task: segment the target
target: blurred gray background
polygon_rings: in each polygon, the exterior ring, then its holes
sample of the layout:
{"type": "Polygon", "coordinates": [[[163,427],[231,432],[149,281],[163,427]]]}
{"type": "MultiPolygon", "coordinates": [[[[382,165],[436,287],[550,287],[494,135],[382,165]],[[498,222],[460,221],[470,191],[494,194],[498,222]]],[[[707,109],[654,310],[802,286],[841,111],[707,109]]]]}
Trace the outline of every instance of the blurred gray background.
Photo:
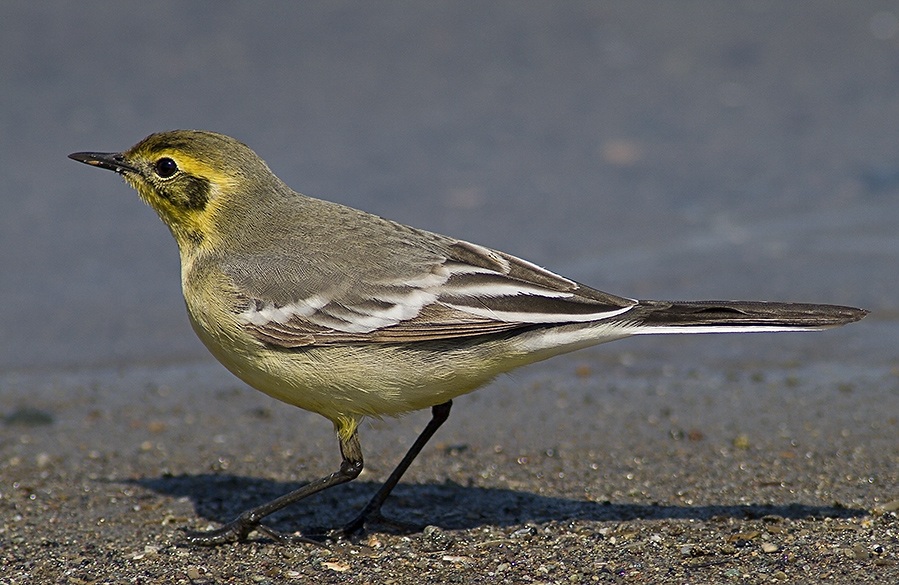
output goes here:
{"type": "Polygon", "coordinates": [[[624,349],[664,360],[703,363],[730,356],[807,357],[811,353],[836,364],[895,367],[899,294],[899,10],[894,2],[836,3],[802,2],[427,2],[349,3],[127,2],[3,2],[0,15],[0,373],[212,362],[188,326],[180,296],[177,251],[164,226],[120,179],[66,159],[73,150],[123,150],[155,130],[198,127],[231,134],[253,147],[282,179],[301,192],[356,206],[397,220],[503,249],[610,292],[636,297],[773,299],[845,303],[875,311],[860,324],[820,336],[636,340],[595,350],[613,354],[624,349]]]}

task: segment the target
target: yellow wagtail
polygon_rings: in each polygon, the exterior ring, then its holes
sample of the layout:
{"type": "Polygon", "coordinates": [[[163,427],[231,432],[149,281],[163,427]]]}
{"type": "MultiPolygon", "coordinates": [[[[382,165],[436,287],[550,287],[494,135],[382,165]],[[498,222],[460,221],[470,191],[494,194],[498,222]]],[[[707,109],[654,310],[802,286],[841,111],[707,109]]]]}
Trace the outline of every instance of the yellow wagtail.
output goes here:
{"type": "Polygon", "coordinates": [[[119,173],[168,225],[180,249],[183,292],[192,328],[216,358],[243,381],[275,398],[329,418],[335,427],[343,460],[338,471],[248,511],[220,529],[187,534],[190,542],[207,545],[244,540],[255,529],[276,539],[290,538],[260,524],[264,517],[323,489],[355,479],[364,466],[357,428],[364,416],[395,415],[430,407],[433,417],[394,471],[357,517],[333,535],[359,531],[368,519],[379,517],[381,505],[421,449],[448,416],[453,399],[514,368],[588,346],[639,334],[825,330],[864,318],[867,311],[844,306],[733,301],[676,302],[632,300],[596,290],[499,251],[396,223],[358,210],[299,194],[283,183],[251,149],[233,138],[212,132],[181,130],[153,134],[123,153],[74,153],[72,159],[119,173]]]}

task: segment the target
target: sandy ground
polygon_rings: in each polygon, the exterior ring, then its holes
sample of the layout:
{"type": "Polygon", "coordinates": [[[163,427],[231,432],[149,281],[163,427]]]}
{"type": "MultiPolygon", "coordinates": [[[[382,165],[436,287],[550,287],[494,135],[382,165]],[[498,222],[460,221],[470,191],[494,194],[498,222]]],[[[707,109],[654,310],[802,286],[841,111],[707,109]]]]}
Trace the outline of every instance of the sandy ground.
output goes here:
{"type": "MultiPolygon", "coordinates": [[[[47,384],[25,374],[3,379],[4,394],[20,407],[6,414],[0,463],[3,478],[3,583],[67,582],[278,583],[285,582],[382,583],[797,582],[890,583],[899,578],[896,413],[899,378],[895,370],[835,366],[824,359],[790,363],[724,363],[711,367],[639,367],[652,353],[594,351],[556,360],[552,367],[532,368],[458,401],[452,417],[413,466],[384,510],[389,517],[414,526],[404,533],[376,525],[356,540],[323,546],[277,544],[255,535],[251,542],[208,550],[185,545],[180,530],[218,525],[247,508],[336,469],[338,454],[328,423],[318,417],[284,406],[241,386],[214,365],[61,374],[47,384]]],[[[272,525],[282,530],[314,532],[345,522],[361,507],[428,417],[420,414],[398,421],[374,422],[362,431],[369,468],[356,483],[335,489],[279,515],[272,525]]]]}
{"type": "MultiPolygon", "coordinates": [[[[0,15],[0,584],[51,583],[899,583],[899,270],[899,15],[893,2],[649,2],[540,2],[364,3],[314,2],[260,8],[257,4],[4,2],[0,15]],[[852,304],[873,310],[862,323],[820,334],[625,340],[526,368],[456,401],[452,415],[397,488],[384,513],[412,528],[373,526],[353,542],[283,545],[254,534],[250,542],[207,549],[185,545],[181,530],[220,525],[245,509],[337,469],[337,444],[327,421],[274,401],[242,385],[209,357],[186,325],[174,245],[158,221],[119,180],[64,158],[71,151],[124,149],[151,131],[197,126],[234,134],[258,150],[281,177],[299,190],[512,252],[612,293],[653,298],[755,298],[852,304]]],[[[342,524],[362,506],[427,421],[427,412],[400,419],[366,422],[361,432],[367,467],[360,479],[284,511],[272,520],[279,530],[312,533],[342,524]]]]}

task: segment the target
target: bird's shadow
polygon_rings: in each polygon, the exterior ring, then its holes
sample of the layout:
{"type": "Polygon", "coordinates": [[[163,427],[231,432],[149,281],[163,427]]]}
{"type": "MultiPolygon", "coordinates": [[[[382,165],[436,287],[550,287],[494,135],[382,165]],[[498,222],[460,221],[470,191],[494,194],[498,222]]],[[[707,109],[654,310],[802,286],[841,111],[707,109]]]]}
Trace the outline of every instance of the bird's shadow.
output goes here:
{"type": "MultiPolygon", "coordinates": [[[[600,502],[542,495],[502,488],[469,487],[450,482],[398,485],[384,507],[385,516],[401,524],[410,526],[409,533],[431,524],[446,529],[469,529],[485,526],[503,527],[534,523],[581,521],[609,521],[731,518],[749,520],[771,517],[795,519],[851,518],[869,515],[867,510],[838,506],[817,506],[797,503],[732,505],[674,505],[600,502]]],[[[137,479],[128,482],[159,494],[191,500],[199,517],[214,523],[226,523],[248,508],[256,506],[301,487],[303,483],[283,482],[226,474],[196,474],[137,479]]],[[[306,533],[324,533],[347,522],[362,508],[380,484],[373,482],[355,482],[337,486],[290,506],[267,519],[267,525],[282,531],[301,530],[306,533]]]]}

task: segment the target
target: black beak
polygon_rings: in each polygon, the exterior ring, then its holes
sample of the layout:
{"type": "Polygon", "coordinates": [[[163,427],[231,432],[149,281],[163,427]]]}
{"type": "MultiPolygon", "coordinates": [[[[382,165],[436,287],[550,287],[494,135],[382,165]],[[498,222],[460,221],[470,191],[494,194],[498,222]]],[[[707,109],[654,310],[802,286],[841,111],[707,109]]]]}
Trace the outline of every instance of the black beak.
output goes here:
{"type": "Polygon", "coordinates": [[[113,171],[120,174],[127,172],[139,173],[138,169],[126,161],[123,153],[105,153],[79,152],[68,155],[71,159],[90,165],[113,171]]]}

